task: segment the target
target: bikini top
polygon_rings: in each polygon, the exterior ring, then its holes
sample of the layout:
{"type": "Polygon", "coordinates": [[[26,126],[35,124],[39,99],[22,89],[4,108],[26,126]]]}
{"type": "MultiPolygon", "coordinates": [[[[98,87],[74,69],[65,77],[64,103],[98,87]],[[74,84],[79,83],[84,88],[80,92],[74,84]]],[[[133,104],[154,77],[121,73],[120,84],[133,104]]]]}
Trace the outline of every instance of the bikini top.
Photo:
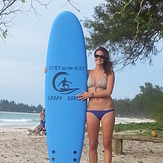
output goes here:
{"type": "Polygon", "coordinates": [[[101,88],[106,89],[107,83],[107,77],[104,75],[102,79],[96,87],[92,79],[91,75],[89,75],[87,82],[87,87],[89,88],[93,87],[97,88],[97,87],[101,88]]]}

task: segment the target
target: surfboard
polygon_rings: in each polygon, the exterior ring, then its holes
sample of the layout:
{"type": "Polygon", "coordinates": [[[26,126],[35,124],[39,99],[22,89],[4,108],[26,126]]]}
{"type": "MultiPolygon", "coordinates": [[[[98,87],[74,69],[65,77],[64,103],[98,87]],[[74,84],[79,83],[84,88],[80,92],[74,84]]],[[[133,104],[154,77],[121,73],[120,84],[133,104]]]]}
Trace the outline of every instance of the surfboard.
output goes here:
{"type": "Polygon", "coordinates": [[[47,71],[45,75],[45,108],[47,145],[50,163],[78,163],[80,160],[83,144],[85,128],[86,108],[86,101],[79,101],[77,98],[77,94],[82,92],[82,90],[87,90],[86,82],[87,80],[87,70],[86,53],[84,37],[82,28],[80,23],[76,16],[70,12],[66,11],[59,14],[55,19],[52,26],[49,38],[48,48],[47,52],[46,65],[47,71]]]}

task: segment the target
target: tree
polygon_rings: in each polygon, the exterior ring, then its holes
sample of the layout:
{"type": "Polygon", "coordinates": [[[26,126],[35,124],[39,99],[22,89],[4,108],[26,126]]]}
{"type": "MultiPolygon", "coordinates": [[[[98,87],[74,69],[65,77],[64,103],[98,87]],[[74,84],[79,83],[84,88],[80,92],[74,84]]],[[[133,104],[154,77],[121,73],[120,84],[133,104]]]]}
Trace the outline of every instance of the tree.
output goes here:
{"type": "Polygon", "coordinates": [[[143,94],[148,96],[157,94],[156,95],[162,94],[163,92],[163,88],[156,85],[154,88],[153,85],[150,83],[145,83],[145,86],[140,86],[141,95],[142,94],[143,94]]]}
{"type": "Polygon", "coordinates": [[[117,63],[121,63],[125,66],[129,64],[136,64],[137,61],[144,60],[148,59],[150,64],[152,61],[152,56],[158,54],[158,50],[156,44],[159,40],[163,38],[163,0],[106,0],[106,3],[95,7],[94,10],[93,20],[89,19],[85,19],[84,23],[84,27],[90,30],[89,31],[90,36],[86,38],[86,44],[88,50],[93,50],[99,46],[104,46],[109,49],[110,53],[114,55],[116,59],[114,60],[115,64],[117,63]]]}
{"type": "Polygon", "coordinates": [[[114,99],[113,102],[114,102],[115,114],[116,116],[129,117],[137,117],[155,119],[156,121],[160,121],[163,122],[163,88],[159,86],[155,85],[154,87],[151,83],[145,83],[145,86],[140,86],[140,93],[135,96],[132,100],[128,99],[114,99]]]}
{"type": "Polygon", "coordinates": [[[133,104],[134,108],[135,109],[139,108],[138,113],[143,115],[144,117],[148,117],[154,119],[158,121],[162,121],[163,119],[163,88],[156,85],[157,86],[154,86],[150,83],[145,83],[145,86],[140,86],[140,89],[141,93],[135,96],[135,97],[132,101],[134,105],[133,104]]]}
{"type": "Polygon", "coordinates": [[[35,112],[40,113],[43,108],[40,104],[36,107],[34,106],[29,106],[26,104],[20,103],[16,104],[15,101],[1,100],[0,101],[0,111],[13,112],[26,112],[31,113],[35,112]]]}
{"type": "Polygon", "coordinates": [[[51,0],[45,1],[47,0],[44,0],[45,2],[46,3],[42,2],[43,0],[11,0],[1,0],[0,3],[0,37],[5,38],[7,37],[8,32],[8,28],[11,27],[13,22],[12,21],[16,14],[21,13],[26,14],[30,12],[34,12],[37,17],[39,14],[36,9],[36,6],[39,5],[43,6],[43,7],[47,8],[48,4],[52,1],[51,0]],[[27,10],[24,10],[24,5],[29,6],[27,10]]]}

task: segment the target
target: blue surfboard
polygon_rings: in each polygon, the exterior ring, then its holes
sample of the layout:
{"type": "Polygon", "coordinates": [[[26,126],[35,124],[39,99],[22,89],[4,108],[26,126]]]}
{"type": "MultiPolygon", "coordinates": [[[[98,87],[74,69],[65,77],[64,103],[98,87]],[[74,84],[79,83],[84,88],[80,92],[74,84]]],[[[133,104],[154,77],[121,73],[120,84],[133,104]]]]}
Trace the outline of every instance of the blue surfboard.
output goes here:
{"type": "Polygon", "coordinates": [[[55,19],[52,26],[50,34],[47,54],[46,65],[47,71],[45,75],[45,112],[46,120],[47,142],[48,151],[50,163],[78,163],[80,160],[83,144],[85,128],[86,108],[86,101],[82,101],[82,102],[77,99],[77,94],[82,92],[82,90],[87,90],[86,82],[87,78],[87,71],[86,52],[84,38],[82,28],[80,23],[76,16],[70,12],[66,11],[59,14],[55,19]]]}

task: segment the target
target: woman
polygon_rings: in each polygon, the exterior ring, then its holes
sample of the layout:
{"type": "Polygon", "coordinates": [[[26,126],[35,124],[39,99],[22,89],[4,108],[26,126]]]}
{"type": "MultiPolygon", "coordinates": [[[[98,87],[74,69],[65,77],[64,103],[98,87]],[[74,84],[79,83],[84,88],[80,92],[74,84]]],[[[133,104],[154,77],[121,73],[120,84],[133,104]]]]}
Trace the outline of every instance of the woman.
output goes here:
{"type": "Polygon", "coordinates": [[[94,53],[95,63],[95,68],[92,70],[88,70],[88,81],[87,79],[88,92],[83,91],[83,93],[77,95],[79,100],[85,100],[89,98],[89,103],[88,103],[86,119],[87,123],[87,128],[89,140],[89,155],[90,163],[97,163],[97,156],[98,136],[100,124],[101,121],[102,132],[103,136],[104,156],[104,163],[111,163],[112,157],[112,137],[115,119],[114,111],[113,106],[113,102],[111,96],[114,84],[114,73],[112,69],[112,63],[109,58],[109,54],[107,50],[103,47],[99,47],[94,53]]]}

